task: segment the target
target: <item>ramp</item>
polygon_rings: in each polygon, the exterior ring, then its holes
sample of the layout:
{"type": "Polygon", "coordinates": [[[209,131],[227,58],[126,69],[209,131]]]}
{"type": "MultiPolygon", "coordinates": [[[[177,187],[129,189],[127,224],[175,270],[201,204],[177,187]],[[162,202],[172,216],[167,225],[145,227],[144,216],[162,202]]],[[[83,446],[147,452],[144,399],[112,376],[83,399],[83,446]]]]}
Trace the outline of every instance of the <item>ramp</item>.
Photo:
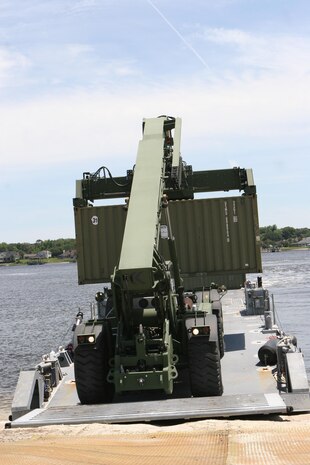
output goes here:
{"type": "Polygon", "coordinates": [[[89,406],[81,405],[66,407],[52,407],[48,409],[36,409],[11,423],[11,427],[27,427],[66,424],[99,423],[121,423],[146,422],[167,420],[209,418],[278,413],[287,413],[288,408],[279,394],[272,393],[270,394],[263,394],[206,398],[171,399],[156,401],[106,404],[89,406]]]}

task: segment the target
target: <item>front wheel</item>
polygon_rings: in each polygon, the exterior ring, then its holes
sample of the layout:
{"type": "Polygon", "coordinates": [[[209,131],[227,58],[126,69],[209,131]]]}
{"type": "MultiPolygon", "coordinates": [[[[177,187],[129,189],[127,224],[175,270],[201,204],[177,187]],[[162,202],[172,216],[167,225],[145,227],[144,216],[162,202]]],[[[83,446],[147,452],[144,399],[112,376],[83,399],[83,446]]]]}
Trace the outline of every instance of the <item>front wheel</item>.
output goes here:
{"type": "Polygon", "coordinates": [[[215,342],[211,342],[202,336],[190,338],[188,345],[188,352],[189,370],[191,389],[192,395],[196,397],[221,396],[223,393],[223,388],[221,372],[220,355],[218,347],[215,342]]]}
{"type": "Polygon", "coordinates": [[[95,345],[85,344],[78,345],[74,352],[74,362],[75,378],[77,393],[81,404],[89,404],[108,403],[112,402],[114,394],[114,384],[108,383],[107,378],[109,370],[109,360],[112,355],[111,339],[108,328],[103,326],[102,330],[98,337],[95,345]]]}

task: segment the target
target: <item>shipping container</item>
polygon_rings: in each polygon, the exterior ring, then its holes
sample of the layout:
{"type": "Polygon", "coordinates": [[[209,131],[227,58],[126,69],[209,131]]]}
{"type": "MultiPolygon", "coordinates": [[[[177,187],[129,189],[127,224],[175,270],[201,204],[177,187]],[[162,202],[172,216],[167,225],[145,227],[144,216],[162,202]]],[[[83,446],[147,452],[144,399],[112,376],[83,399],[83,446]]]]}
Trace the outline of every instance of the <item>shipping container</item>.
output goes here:
{"type": "MultiPolygon", "coordinates": [[[[228,288],[237,288],[243,285],[246,273],[262,272],[260,248],[259,230],[256,195],[230,197],[173,201],[169,202],[169,210],[164,208],[161,223],[160,252],[167,261],[169,257],[167,241],[167,236],[174,235],[181,274],[186,288],[208,287],[212,281],[220,285],[224,284],[228,288]],[[171,231],[169,231],[168,214],[171,222],[171,231]]],[[[116,266],[118,266],[126,217],[126,205],[110,205],[106,206],[75,208],[75,216],[78,258],[78,272],[80,284],[109,282],[116,266]]],[[[141,224],[137,223],[137,229],[143,224],[143,212],[141,212],[141,224]]]]}

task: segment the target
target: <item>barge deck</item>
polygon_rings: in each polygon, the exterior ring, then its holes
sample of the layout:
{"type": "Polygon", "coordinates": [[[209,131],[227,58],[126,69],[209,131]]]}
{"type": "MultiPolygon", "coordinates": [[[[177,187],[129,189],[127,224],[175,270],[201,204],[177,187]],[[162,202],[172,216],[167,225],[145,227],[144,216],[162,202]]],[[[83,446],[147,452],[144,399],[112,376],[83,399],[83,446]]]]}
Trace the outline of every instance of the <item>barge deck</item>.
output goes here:
{"type": "MultiPolygon", "coordinates": [[[[141,393],[119,396],[113,403],[97,405],[80,405],[75,388],[73,363],[62,368],[63,377],[50,399],[42,408],[28,409],[33,399],[29,399],[29,386],[25,380],[18,383],[12,406],[13,419],[7,426],[14,428],[64,424],[101,423],[125,423],[206,418],[233,417],[276,413],[280,414],[306,412],[310,412],[309,386],[304,366],[302,353],[298,351],[292,353],[289,370],[291,381],[291,392],[285,392],[280,389],[277,380],[276,366],[261,365],[258,355],[258,349],[275,336],[276,329],[265,330],[264,315],[248,315],[245,309],[243,290],[228,291],[222,300],[223,308],[225,354],[221,361],[224,394],[220,397],[191,397],[188,386],[186,369],[180,373],[179,380],[176,384],[173,396],[158,395],[154,396],[141,393]]],[[[24,372],[26,378],[31,372],[24,372]]]]}

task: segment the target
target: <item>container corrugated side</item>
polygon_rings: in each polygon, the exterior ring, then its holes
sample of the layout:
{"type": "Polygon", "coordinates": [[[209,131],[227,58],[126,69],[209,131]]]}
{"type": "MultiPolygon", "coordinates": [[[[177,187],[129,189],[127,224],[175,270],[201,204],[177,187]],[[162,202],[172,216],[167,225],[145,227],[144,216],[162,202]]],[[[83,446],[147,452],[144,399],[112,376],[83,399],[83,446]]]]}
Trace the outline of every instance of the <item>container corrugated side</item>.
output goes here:
{"type": "MultiPolygon", "coordinates": [[[[259,231],[256,196],[240,196],[209,199],[199,199],[169,202],[169,211],[173,234],[175,238],[180,269],[185,281],[189,287],[198,287],[195,283],[208,285],[210,281],[215,280],[231,288],[238,287],[243,281],[245,273],[261,272],[261,264],[259,231]]],[[[109,281],[114,269],[118,264],[119,260],[126,216],[126,210],[120,205],[75,208],[75,215],[78,258],[79,283],[83,284],[109,281]]],[[[169,259],[167,243],[162,238],[160,249],[165,258],[169,259]]],[[[143,226],[143,212],[141,212],[141,224],[137,223],[137,228],[143,226]]],[[[162,223],[166,222],[164,213],[162,223]]]]}
{"type": "Polygon", "coordinates": [[[126,211],[122,205],[108,205],[110,206],[87,207],[75,208],[75,221],[78,269],[78,278],[79,284],[87,284],[103,282],[109,282],[114,270],[115,266],[118,266],[123,235],[126,218],[126,211]]]}

